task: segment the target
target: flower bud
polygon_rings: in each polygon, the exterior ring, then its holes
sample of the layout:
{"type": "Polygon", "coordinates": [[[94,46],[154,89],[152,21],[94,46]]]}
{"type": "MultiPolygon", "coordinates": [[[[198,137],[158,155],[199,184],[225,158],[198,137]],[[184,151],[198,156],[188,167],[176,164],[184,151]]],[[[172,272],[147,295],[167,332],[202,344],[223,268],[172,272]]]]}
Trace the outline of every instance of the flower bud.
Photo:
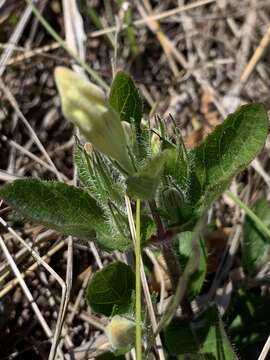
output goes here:
{"type": "Polygon", "coordinates": [[[107,101],[101,89],[86,79],[69,69],[64,67],[57,67],[55,70],[55,78],[57,87],[60,95],[63,112],[67,119],[74,123],[78,127],[85,138],[92,143],[95,148],[101,152],[117,161],[124,170],[128,173],[132,173],[133,169],[128,154],[126,141],[120,118],[107,101]]]}
{"type": "Polygon", "coordinates": [[[116,350],[130,347],[134,344],[135,336],[135,332],[136,326],[135,322],[124,317],[123,316],[115,315],[107,326],[106,329],[106,333],[108,337],[108,339],[112,348],[116,350]]]}
{"type": "Polygon", "coordinates": [[[153,133],[151,139],[151,147],[153,154],[158,154],[161,150],[161,141],[159,136],[155,133],[153,133]]]}
{"type": "Polygon", "coordinates": [[[84,144],[84,149],[86,153],[90,156],[92,156],[93,152],[93,147],[91,143],[89,142],[88,142],[84,144]]]}
{"type": "Polygon", "coordinates": [[[192,210],[190,205],[189,204],[185,199],[184,195],[183,194],[180,190],[173,187],[168,187],[163,190],[162,195],[162,202],[165,209],[170,217],[170,220],[174,223],[179,223],[179,222],[183,223],[188,220],[191,215],[192,210]]]}

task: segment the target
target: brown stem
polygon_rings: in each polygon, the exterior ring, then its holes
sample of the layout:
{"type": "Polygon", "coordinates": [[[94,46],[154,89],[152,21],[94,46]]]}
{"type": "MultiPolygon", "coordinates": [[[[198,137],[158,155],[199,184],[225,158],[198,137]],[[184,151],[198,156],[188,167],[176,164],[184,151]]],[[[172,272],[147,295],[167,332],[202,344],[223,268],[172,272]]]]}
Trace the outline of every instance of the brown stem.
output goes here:
{"type": "MultiPolygon", "coordinates": [[[[163,226],[163,224],[158,211],[155,200],[149,201],[149,205],[152,215],[157,227],[157,238],[161,245],[161,249],[168,269],[172,285],[173,290],[175,291],[179,282],[181,274],[181,269],[177,258],[172,248],[172,242],[174,234],[170,232],[166,232],[163,226]]],[[[193,318],[193,312],[189,301],[185,295],[182,301],[181,305],[184,314],[189,318],[193,318]]]]}

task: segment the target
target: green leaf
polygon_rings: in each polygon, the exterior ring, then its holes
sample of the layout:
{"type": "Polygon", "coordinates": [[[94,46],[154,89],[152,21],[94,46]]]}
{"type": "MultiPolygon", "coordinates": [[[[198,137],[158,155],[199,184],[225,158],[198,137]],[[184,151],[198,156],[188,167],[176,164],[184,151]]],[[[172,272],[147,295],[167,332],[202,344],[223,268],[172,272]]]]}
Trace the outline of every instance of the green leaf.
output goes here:
{"type": "Polygon", "coordinates": [[[135,175],[128,177],[126,181],[127,187],[127,193],[131,198],[145,200],[151,200],[155,197],[156,191],[160,183],[161,176],[164,168],[164,164],[168,153],[167,151],[162,151],[164,152],[160,153],[152,158],[144,165],[142,169],[138,171],[135,175]]]}
{"type": "Polygon", "coordinates": [[[159,199],[161,208],[160,211],[161,215],[165,218],[169,227],[179,226],[186,223],[190,220],[192,216],[193,210],[191,206],[187,200],[185,194],[176,186],[171,185],[169,186],[165,186],[159,193],[159,199]]]}
{"type": "Polygon", "coordinates": [[[113,202],[114,202],[123,207],[124,203],[125,185],[120,173],[111,162],[106,160],[105,158],[94,152],[90,155],[85,151],[82,145],[77,142],[74,149],[74,158],[78,171],[79,178],[83,186],[96,200],[101,207],[106,208],[108,203],[108,199],[113,202]]]}
{"type": "MultiPolygon", "coordinates": [[[[207,260],[206,247],[203,239],[199,239],[200,241],[200,257],[198,269],[190,276],[189,280],[188,291],[188,295],[191,300],[200,293],[202,287],[205,280],[207,268],[207,260]]],[[[176,239],[177,243],[179,249],[178,249],[180,257],[180,261],[181,267],[185,268],[189,260],[190,256],[194,256],[192,250],[192,240],[193,234],[191,231],[187,231],[178,234],[176,239]]]]}
{"type": "Polygon", "coordinates": [[[233,296],[232,300],[226,321],[229,325],[228,332],[234,343],[240,351],[241,350],[255,344],[260,344],[265,342],[268,338],[270,325],[270,299],[256,294],[238,292],[233,296]]]}
{"type": "Polygon", "coordinates": [[[172,177],[177,186],[181,189],[182,192],[186,192],[188,190],[191,173],[191,161],[189,158],[190,156],[182,146],[178,146],[175,148],[170,147],[166,160],[164,168],[164,175],[172,177]]]}
{"type": "Polygon", "coordinates": [[[193,173],[190,178],[191,184],[190,190],[193,202],[196,206],[199,212],[210,205],[212,201],[222,193],[230,183],[233,177],[246,167],[262,149],[265,143],[268,130],[268,125],[267,114],[262,104],[251,104],[242,106],[234,113],[229,115],[226,120],[211,133],[202,144],[192,150],[190,153],[192,160],[193,173]]]}
{"type": "Polygon", "coordinates": [[[137,131],[140,132],[140,123],[142,118],[143,112],[143,102],[137,89],[131,77],[123,71],[119,71],[115,76],[112,83],[110,92],[109,101],[110,105],[119,113],[122,121],[126,121],[132,123],[134,122],[137,131]]]}
{"type": "MultiPolygon", "coordinates": [[[[244,221],[243,230],[242,258],[242,262],[245,270],[250,276],[256,274],[269,258],[270,242],[270,238],[266,236],[264,232],[260,228],[250,217],[246,216],[244,221]]],[[[270,206],[268,202],[264,199],[258,199],[254,204],[251,209],[262,221],[268,227],[270,227],[270,206]]]]}
{"type": "Polygon", "coordinates": [[[120,262],[115,262],[105,267],[101,270],[95,273],[87,289],[87,299],[89,304],[94,311],[108,316],[112,314],[113,310],[115,315],[117,307],[121,311],[117,314],[125,313],[132,301],[132,292],[135,288],[135,275],[129,266],[120,262]]]}
{"type": "Polygon", "coordinates": [[[56,230],[66,235],[72,235],[84,240],[89,240],[93,238],[95,231],[103,222],[103,212],[98,206],[95,200],[86,193],[78,188],[58,182],[48,181],[44,181],[33,179],[17,180],[10,184],[4,186],[0,188],[0,197],[4,199],[24,216],[33,221],[44,225],[49,228],[56,230]]]}
{"type": "Polygon", "coordinates": [[[141,236],[141,244],[143,245],[147,244],[147,242],[152,235],[156,234],[156,227],[155,223],[152,218],[146,214],[142,213],[144,212],[144,208],[142,211],[141,218],[141,230],[140,228],[141,236]]]}
{"type": "Polygon", "coordinates": [[[92,178],[93,177],[92,172],[92,168],[89,156],[83,148],[82,144],[76,143],[75,142],[74,151],[74,161],[76,165],[77,166],[79,179],[83,187],[87,189],[91,189],[93,187],[93,183],[92,178]]]}
{"type": "Polygon", "coordinates": [[[122,224],[122,231],[120,232],[115,223],[113,219],[108,220],[104,220],[103,224],[97,229],[96,236],[97,243],[105,250],[110,251],[114,250],[125,251],[129,249],[132,245],[131,238],[128,226],[126,224],[122,224]]]}
{"type": "Polygon", "coordinates": [[[112,352],[109,352],[105,353],[96,357],[95,359],[98,360],[112,360],[116,359],[121,360],[125,360],[125,356],[123,355],[117,356],[112,353],[112,352]]]}
{"type": "Polygon", "coordinates": [[[182,226],[191,220],[193,213],[193,208],[189,198],[189,190],[191,173],[191,169],[189,155],[184,147],[179,143],[175,148],[170,147],[167,151],[167,155],[164,167],[164,176],[163,187],[159,192],[160,213],[166,222],[168,227],[177,227],[182,226]]]}
{"type": "Polygon", "coordinates": [[[169,326],[165,329],[165,342],[170,355],[178,356],[184,354],[193,354],[198,356],[197,359],[220,360],[236,360],[237,358],[234,353],[231,346],[224,329],[222,321],[219,316],[217,311],[214,307],[210,307],[196,319],[190,322],[187,321],[173,320],[169,326]]]}

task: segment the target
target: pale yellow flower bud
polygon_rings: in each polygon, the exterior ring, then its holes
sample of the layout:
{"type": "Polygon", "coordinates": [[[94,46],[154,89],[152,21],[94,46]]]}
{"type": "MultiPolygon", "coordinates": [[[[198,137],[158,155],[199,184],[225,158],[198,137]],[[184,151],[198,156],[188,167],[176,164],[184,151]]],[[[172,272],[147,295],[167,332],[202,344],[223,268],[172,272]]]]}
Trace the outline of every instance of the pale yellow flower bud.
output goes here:
{"type": "Polygon", "coordinates": [[[151,146],[153,153],[154,154],[158,154],[161,150],[161,141],[159,136],[155,133],[153,133],[151,139],[151,146]]]}
{"type": "Polygon", "coordinates": [[[83,77],[68,68],[58,66],[55,70],[55,78],[57,87],[60,95],[63,113],[67,119],[74,123],[78,127],[85,138],[92,143],[95,148],[106,155],[117,161],[124,170],[130,174],[133,170],[128,154],[126,140],[119,116],[108,103],[101,89],[83,77]]]}
{"type": "Polygon", "coordinates": [[[89,142],[88,142],[84,144],[84,149],[89,156],[92,156],[93,152],[93,147],[91,143],[89,142]]]}
{"type": "Polygon", "coordinates": [[[106,329],[106,333],[111,346],[115,349],[122,349],[133,345],[134,344],[135,336],[135,332],[136,326],[135,322],[124,317],[117,315],[115,315],[107,326],[106,329]]]}

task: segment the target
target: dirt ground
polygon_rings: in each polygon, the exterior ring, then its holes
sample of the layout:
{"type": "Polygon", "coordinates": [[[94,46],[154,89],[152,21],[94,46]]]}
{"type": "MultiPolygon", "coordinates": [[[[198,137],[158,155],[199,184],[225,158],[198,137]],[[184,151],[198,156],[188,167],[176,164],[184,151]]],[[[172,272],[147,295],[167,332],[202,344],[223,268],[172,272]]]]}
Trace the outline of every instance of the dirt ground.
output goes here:
{"type": "MultiPolygon", "coordinates": [[[[172,115],[181,130],[187,147],[195,145],[230,113],[243,103],[262,102],[270,112],[270,0],[154,1],[147,0],[133,1],[110,1],[86,0],[78,1],[78,10],[72,0],[35,1],[39,10],[53,29],[72,46],[74,32],[85,56],[86,63],[99,74],[106,83],[110,84],[114,71],[121,68],[132,75],[144,98],[144,110],[146,115],[159,113],[166,123],[172,115]],[[82,29],[79,21],[82,16],[83,22],[82,29]],[[77,20],[77,28],[71,28],[77,20]]],[[[76,62],[33,15],[28,1],[16,0],[1,0],[0,5],[0,185],[18,178],[29,177],[48,179],[61,179],[71,183],[74,176],[72,148],[74,143],[74,127],[63,118],[53,76],[54,68],[59,65],[73,66],[76,62]]],[[[68,239],[44,227],[25,222],[3,202],[0,209],[1,224],[0,228],[8,253],[15,261],[22,278],[14,273],[9,265],[7,254],[0,250],[0,359],[47,359],[58,316],[62,295],[61,288],[55,274],[49,272],[32,257],[27,246],[47,261],[53,270],[66,282],[68,251],[68,239]],[[25,294],[21,280],[25,283],[32,297],[32,302],[25,294]],[[4,226],[5,220],[12,228],[13,233],[4,226]]],[[[122,256],[118,253],[110,254],[97,251],[93,246],[74,242],[73,267],[72,288],[60,344],[60,348],[65,359],[90,359],[110,347],[103,332],[106,320],[91,313],[84,299],[84,290],[91,274],[102,265],[122,256]]],[[[242,216],[227,197],[223,196],[213,207],[217,229],[209,240],[213,253],[209,278],[216,272],[220,261],[242,216]]],[[[260,196],[270,200],[269,153],[269,140],[263,152],[256,161],[234,181],[232,186],[249,189],[245,202],[251,202],[260,196]]],[[[233,261],[225,278],[240,276],[238,257],[240,239],[233,250],[233,261]]],[[[150,288],[158,292],[158,284],[149,278],[150,288]]],[[[227,300],[225,295],[222,300],[225,308],[227,300]]]]}

